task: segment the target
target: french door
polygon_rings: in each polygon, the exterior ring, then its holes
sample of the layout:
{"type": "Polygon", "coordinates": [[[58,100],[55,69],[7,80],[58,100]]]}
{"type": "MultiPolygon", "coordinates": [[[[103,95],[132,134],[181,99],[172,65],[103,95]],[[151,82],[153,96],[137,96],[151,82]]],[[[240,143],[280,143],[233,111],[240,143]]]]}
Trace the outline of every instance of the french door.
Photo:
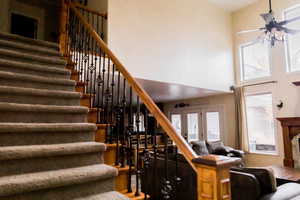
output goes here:
{"type": "Polygon", "coordinates": [[[177,109],[170,112],[170,119],[174,127],[178,134],[180,134],[189,142],[200,140],[214,141],[218,141],[223,140],[223,109],[219,107],[209,107],[205,108],[183,109],[181,110],[177,109]]]}

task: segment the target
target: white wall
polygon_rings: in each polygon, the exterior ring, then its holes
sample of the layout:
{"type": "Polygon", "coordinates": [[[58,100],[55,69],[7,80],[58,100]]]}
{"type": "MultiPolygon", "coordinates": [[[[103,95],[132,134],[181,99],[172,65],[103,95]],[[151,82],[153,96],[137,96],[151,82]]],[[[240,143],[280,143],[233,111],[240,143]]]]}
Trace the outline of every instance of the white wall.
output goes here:
{"type": "Polygon", "coordinates": [[[181,84],[215,90],[228,91],[234,80],[232,58],[232,31],[231,17],[230,13],[223,10],[210,3],[206,0],[140,0],[109,0],[108,5],[108,16],[109,30],[108,41],[109,45],[118,57],[135,77],[151,80],[181,84]]]}
{"type": "MultiPolygon", "coordinates": [[[[249,82],[252,83],[268,80],[274,80],[279,82],[276,84],[270,84],[261,86],[249,87],[245,91],[251,93],[270,91],[273,93],[273,106],[275,117],[291,117],[300,116],[300,88],[293,85],[292,82],[300,80],[300,73],[287,73],[286,71],[285,52],[283,44],[278,44],[277,47],[273,48],[271,53],[272,57],[271,62],[272,78],[249,82]],[[283,108],[279,110],[276,106],[280,99],[284,104],[283,108]]],[[[259,1],[252,5],[233,13],[233,29],[235,49],[235,58],[236,78],[238,85],[243,84],[240,80],[240,66],[238,52],[239,45],[250,41],[256,38],[258,34],[253,34],[235,35],[238,31],[262,27],[265,22],[260,18],[259,14],[264,13],[268,10],[268,1],[259,1]]],[[[283,143],[281,126],[276,119],[276,136],[279,148],[279,152],[276,156],[252,154],[248,155],[247,158],[249,165],[257,166],[276,164],[282,164],[283,158],[283,143]]],[[[283,10],[300,2],[299,0],[273,0],[273,9],[276,13],[277,19],[282,20],[283,10]]]]}

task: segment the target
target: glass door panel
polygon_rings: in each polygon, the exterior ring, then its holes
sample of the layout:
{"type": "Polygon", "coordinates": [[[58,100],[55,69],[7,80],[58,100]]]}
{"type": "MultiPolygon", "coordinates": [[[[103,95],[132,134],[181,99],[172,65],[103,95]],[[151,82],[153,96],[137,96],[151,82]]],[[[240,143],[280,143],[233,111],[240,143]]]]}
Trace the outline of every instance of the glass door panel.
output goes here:
{"type": "Polygon", "coordinates": [[[198,113],[188,113],[187,116],[187,138],[188,142],[199,140],[199,122],[198,113]]]}
{"type": "Polygon", "coordinates": [[[178,134],[181,134],[182,133],[182,129],[181,116],[180,114],[171,114],[171,121],[173,126],[178,134]]]}
{"type": "Polygon", "coordinates": [[[219,112],[206,112],[206,126],[207,140],[210,142],[216,141],[220,141],[221,139],[220,123],[220,119],[219,112]]]}

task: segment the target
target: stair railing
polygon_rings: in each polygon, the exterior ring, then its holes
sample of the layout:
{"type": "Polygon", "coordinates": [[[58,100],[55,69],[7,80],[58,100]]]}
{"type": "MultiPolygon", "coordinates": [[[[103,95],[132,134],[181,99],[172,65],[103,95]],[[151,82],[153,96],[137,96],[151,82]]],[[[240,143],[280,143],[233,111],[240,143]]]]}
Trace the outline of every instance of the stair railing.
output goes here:
{"type": "Polygon", "coordinates": [[[105,142],[115,144],[117,147],[115,165],[122,167],[129,166],[129,176],[127,188],[127,192],[132,192],[131,176],[135,175],[136,186],[134,195],[139,196],[141,192],[145,193],[145,199],[149,198],[148,194],[156,196],[161,199],[180,199],[178,191],[183,178],[178,168],[178,156],[182,155],[194,170],[197,175],[197,199],[200,200],[226,200],[231,198],[229,170],[232,165],[237,163],[241,160],[212,155],[206,156],[197,156],[183,137],[177,133],[168,119],[151,98],[148,94],[113,53],[103,40],[103,28],[101,33],[97,28],[99,27],[92,16],[94,14],[99,16],[99,13],[93,12],[80,5],[64,0],[62,4],[61,24],[60,29],[61,33],[60,42],[61,51],[69,62],[74,66],[74,70],[78,72],[84,88],[82,92],[90,97],[91,101],[90,108],[97,108],[97,124],[110,124],[111,129],[107,133],[105,142]],[[154,130],[153,134],[149,129],[149,118],[151,118],[160,125],[165,133],[158,135],[154,130]],[[169,169],[169,161],[175,154],[175,174],[172,174],[169,169]],[[154,175],[162,172],[157,171],[159,159],[163,159],[164,164],[163,169],[163,176],[156,176],[154,175]],[[151,179],[153,181],[153,185],[142,184],[142,191],[140,191],[141,180],[145,182],[151,179]],[[158,193],[156,188],[161,188],[158,193]],[[149,176],[150,172],[153,176],[149,176]]]}

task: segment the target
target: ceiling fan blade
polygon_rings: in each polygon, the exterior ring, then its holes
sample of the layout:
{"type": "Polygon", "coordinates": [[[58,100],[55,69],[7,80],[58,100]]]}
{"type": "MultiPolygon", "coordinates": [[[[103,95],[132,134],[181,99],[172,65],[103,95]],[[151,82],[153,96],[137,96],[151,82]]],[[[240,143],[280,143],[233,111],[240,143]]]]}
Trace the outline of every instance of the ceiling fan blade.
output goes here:
{"type": "Polygon", "coordinates": [[[237,34],[241,34],[255,32],[259,32],[265,30],[265,28],[258,28],[260,29],[247,30],[238,32],[237,34]]]}
{"type": "Polygon", "coordinates": [[[264,20],[266,23],[267,24],[269,24],[274,18],[273,14],[271,13],[263,13],[265,14],[260,14],[260,15],[264,20]]]}
{"type": "Polygon", "coordinates": [[[283,27],[282,26],[282,30],[286,33],[291,34],[296,34],[300,32],[300,30],[291,29],[283,27]]]}
{"type": "Polygon", "coordinates": [[[290,23],[296,21],[300,20],[300,16],[287,20],[277,23],[280,25],[285,25],[290,23]]]}

